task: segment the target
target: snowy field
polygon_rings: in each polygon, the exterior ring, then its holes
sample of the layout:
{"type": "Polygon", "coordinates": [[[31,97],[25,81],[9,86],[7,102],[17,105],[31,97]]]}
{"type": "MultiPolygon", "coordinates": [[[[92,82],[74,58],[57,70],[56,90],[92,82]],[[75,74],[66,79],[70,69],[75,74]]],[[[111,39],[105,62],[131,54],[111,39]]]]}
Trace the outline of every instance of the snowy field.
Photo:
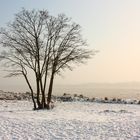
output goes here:
{"type": "Polygon", "coordinates": [[[111,104],[96,103],[84,102],[60,102],[62,103],[57,102],[55,107],[53,110],[49,110],[32,111],[32,103],[28,101],[4,101],[0,100],[0,140],[140,140],[140,105],[111,104]]]}

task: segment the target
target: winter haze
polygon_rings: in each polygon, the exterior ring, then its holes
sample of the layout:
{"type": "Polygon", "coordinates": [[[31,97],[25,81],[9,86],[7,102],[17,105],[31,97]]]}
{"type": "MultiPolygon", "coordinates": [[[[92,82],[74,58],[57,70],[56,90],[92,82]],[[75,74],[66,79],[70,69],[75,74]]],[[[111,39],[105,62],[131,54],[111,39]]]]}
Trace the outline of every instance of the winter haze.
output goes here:
{"type": "MultiPolygon", "coordinates": [[[[56,85],[61,84],[65,84],[67,85],[72,84],[95,83],[108,83],[140,81],[140,38],[140,1],[138,0],[85,0],[69,0],[56,0],[52,1],[48,0],[43,0],[39,1],[35,0],[26,0],[22,1],[16,0],[12,1],[7,0],[1,1],[0,8],[0,27],[5,26],[7,22],[12,21],[14,17],[14,14],[20,11],[22,7],[29,9],[47,9],[52,15],[56,15],[60,13],[65,13],[68,17],[72,17],[73,21],[80,24],[83,30],[82,35],[86,38],[90,48],[100,51],[85,65],[80,65],[72,71],[64,71],[61,76],[57,76],[55,83],[56,85]]],[[[15,90],[24,90],[28,89],[22,77],[14,78],[2,78],[6,74],[3,68],[0,68],[0,89],[15,90]]],[[[33,82],[32,75],[31,74],[30,78],[33,82]]]]}

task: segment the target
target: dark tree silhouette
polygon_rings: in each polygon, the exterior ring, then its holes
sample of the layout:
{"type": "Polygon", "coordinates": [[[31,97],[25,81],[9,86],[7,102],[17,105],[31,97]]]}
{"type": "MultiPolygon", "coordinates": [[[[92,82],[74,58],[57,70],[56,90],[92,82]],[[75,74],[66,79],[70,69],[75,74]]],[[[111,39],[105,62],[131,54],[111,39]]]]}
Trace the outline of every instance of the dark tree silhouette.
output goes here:
{"type": "Polygon", "coordinates": [[[22,11],[15,15],[15,18],[13,22],[8,24],[6,28],[1,28],[0,33],[0,41],[1,45],[3,51],[1,51],[0,58],[2,66],[6,67],[9,73],[7,77],[23,75],[27,83],[31,93],[32,99],[34,105],[34,109],[41,109],[45,108],[50,109],[50,105],[53,86],[53,82],[56,74],[58,74],[63,70],[68,68],[68,69],[72,70],[72,65],[74,64],[83,63],[93,55],[93,51],[87,50],[87,46],[86,42],[82,39],[81,32],[81,27],[77,24],[71,22],[71,19],[67,18],[65,15],[61,14],[56,17],[50,16],[46,10],[38,11],[34,10],[30,11],[22,9],[22,11]],[[36,81],[36,91],[33,90],[31,83],[29,80],[29,69],[34,73],[36,81]],[[46,90],[46,86],[47,82],[49,85],[48,90],[46,90]],[[47,95],[47,101],[45,100],[47,95]]]}

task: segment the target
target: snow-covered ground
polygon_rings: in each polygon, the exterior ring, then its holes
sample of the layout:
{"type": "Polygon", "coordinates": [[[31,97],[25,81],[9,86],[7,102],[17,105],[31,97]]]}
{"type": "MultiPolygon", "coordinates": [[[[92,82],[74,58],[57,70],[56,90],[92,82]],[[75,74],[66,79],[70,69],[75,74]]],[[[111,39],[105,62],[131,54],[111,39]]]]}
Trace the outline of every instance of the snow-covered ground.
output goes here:
{"type": "Polygon", "coordinates": [[[28,101],[0,101],[0,140],[140,140],[140,105],[111,104],[98,103],[88,102],[57,102],[55,108],[52,110],[46,110],[32,111],[32,103],[28,101]]]}

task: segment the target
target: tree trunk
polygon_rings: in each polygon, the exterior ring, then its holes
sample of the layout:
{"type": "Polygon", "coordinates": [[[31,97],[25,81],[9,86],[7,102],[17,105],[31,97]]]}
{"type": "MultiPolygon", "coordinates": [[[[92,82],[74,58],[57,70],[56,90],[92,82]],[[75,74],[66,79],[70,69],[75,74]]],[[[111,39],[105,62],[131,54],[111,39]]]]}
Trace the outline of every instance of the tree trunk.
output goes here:
{"type": "Polygon", "coordinates": [[[36,105],[33,94],[33,93],[32,89],[31,92],[32,99],[34,106],[34,110],[38,109],[37,108],[36,105]]]}
{"type": "Polygon", "coordinates": [[[44,108],[45,108],[46,102],[44,88],[43,87],[41,75],[39,75],[39,81],[42,95],[41,107],[44,108]]]}
{"type": "Polygon", "coordinates": [[[47,104],[47,109],[50,109],[50,104],[52,95],[53,83],[54,79],[54,75],[53,71],[51,77],[50,81],[48,93],[47,104]]]}
{"type": "Polygon", "coordinates": [[[46,104],[45,94],[42,83],[41,79],[40,78],[40,83],[42,95],[42,108],[45,108],[46,104]]]}
{"type": "Polygon", "coordinates": [[[34,95],[33,90],[26,75],[27,74],[23,74],[28,85],[31,92],[31,95],[34,106],[34,110],[36,110],[37,109],[35,100],[34,99],[34,95]]]}
{"type": "Polygon", "coordinates": [[[36,74],[36,78],[37,90],[37,102],[38,108],[41,108],[40,97],[40,93],[39,80],[36,74]]]}

